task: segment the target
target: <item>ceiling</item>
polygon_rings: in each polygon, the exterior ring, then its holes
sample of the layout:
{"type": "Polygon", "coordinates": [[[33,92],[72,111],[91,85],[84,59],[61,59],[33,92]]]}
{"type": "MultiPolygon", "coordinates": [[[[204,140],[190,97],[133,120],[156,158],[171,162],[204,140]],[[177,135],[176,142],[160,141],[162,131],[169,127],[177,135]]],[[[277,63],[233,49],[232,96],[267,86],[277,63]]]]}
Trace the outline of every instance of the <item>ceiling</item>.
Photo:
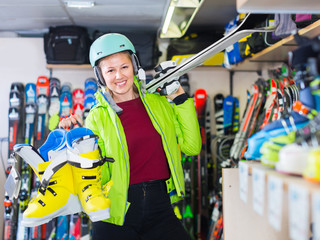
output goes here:
{"type": "MultiPolygon", "coordinates": [[[[92,8],[67,8],[64,3],[64,0],[0,0],[0,36],[41,36],[48,31],[48,27],[62,25],[77,25],[86,27],[90,31],[119,32],[150,31],[158,32],[164,19],[169,0],[95,0],[95,6],[92,8]]],[[[236,0],[205,0],[189,28],[193,30],[219,31],[223,31],[225,24],[236,16],[236,0]]]]}

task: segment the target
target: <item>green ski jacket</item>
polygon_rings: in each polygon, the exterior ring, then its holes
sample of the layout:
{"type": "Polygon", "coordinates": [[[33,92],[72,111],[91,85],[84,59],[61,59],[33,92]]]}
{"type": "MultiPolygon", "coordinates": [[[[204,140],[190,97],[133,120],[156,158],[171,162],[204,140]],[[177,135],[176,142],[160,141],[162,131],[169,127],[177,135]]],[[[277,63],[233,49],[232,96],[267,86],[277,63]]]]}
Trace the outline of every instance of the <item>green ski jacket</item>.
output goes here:
{"type": "MultiPolygon", "coordinates": [[[[157,132],[161,135],[163,147],[167,158],[171,176],[166,182],[169,195],[172,203],[181,200],[184,196],[185,191],[183,171],[182,167],[180,150],[187,155],[196,155],[200,153],[201,147],[201,139],[199,126],[192,97],[183,103],[178,105],[169,103],[166,97],[155,94],[146,93],[144,96],[141,92],[138,80],[135,78],[135,84],[139,90],[140,97],[157,132]]],[[[111,107],[101,91],[94,94],[98,102],[91,110],[86,120],[86,127],[92,130],[99,138],[98,142],[101,149],[102,156],[110,157],[114,159],[115,163],[105,163],[102,168],[102,185],[113,179],[113,184],[108,196],[111,201],[110,214],[110,218],[104,221],[123,226],[126,213],[130,205],[127,199],[130,171],[128,148],[124,131],[120,120],[116,113],[111,107]]]]}

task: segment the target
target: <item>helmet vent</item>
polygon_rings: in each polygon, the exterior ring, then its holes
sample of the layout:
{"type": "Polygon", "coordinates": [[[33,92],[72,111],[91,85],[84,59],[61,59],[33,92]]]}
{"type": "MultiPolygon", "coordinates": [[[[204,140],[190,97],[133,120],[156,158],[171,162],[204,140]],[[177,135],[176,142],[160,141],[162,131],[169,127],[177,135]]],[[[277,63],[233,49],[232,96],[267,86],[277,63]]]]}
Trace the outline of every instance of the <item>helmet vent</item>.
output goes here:
{"type": "Polygon", "coordinates": [[[121,44],[120,47],[125,47],[125,44],[121,44]]]}

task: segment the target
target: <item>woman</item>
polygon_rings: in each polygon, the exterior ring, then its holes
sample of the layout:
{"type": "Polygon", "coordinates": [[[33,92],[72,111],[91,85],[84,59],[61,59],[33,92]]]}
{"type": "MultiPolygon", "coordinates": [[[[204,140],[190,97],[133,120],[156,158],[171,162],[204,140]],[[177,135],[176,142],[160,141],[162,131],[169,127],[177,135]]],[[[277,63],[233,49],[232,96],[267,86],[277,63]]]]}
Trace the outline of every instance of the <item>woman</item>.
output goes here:
{"type": "MultiPolygon", "coordinates": [[[[183,198],[184,194],[184,181],[180,150],[188,155],[197,155],[201,148],[201,139],[193,99],[188,98],[181,86],[175,93],[165,97],[157,94],[141,93],[140,83],[137,75],[140,69],[133,44],[122,34],[104,34],[94,42],[90,49],[90,62],[95,71],[102,91],[95,94],[98,103],[91,110],[86,120],[86,126],[99,136],[99,144],[103,156],[111,157],[116,161],[112,163],[105,163],[102,168],[102,185],[113,179],[113,185],[108,196],[111,201],[110,218],[100,222],[93,223],[93,239],[122,239],[126,240],[135,239],[166,239],[191,239],[174,213],[171,204],[183,198]],[[108,96],[123,110],[118,115],[108,96]],[[173,100],[173,105],[169,103],[168,99],[173,100]]],[[[77,121],[81,121],[78,116],[74,115],[60,121],[60,127],[68,128],[77,121]]]]}

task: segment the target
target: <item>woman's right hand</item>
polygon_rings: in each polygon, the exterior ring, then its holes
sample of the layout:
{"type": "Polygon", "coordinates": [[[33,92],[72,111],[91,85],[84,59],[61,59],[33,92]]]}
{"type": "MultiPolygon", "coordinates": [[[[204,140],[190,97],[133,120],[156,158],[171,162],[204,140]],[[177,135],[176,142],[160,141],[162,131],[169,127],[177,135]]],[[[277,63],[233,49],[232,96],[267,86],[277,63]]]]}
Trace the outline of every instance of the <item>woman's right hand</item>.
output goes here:
{"type": "Polygon", "coordinates": [[[65,118],[64,118],[60,121],[58,126],[59,128],[63,128],[68,131],[68,129],[69,131],[72,125],[75,127],[78,127],[78,123],[81,123],[79,124],[83,125],[83,122],[79,115],[75,114],[71,114],[69,117],[65,118]]]}

